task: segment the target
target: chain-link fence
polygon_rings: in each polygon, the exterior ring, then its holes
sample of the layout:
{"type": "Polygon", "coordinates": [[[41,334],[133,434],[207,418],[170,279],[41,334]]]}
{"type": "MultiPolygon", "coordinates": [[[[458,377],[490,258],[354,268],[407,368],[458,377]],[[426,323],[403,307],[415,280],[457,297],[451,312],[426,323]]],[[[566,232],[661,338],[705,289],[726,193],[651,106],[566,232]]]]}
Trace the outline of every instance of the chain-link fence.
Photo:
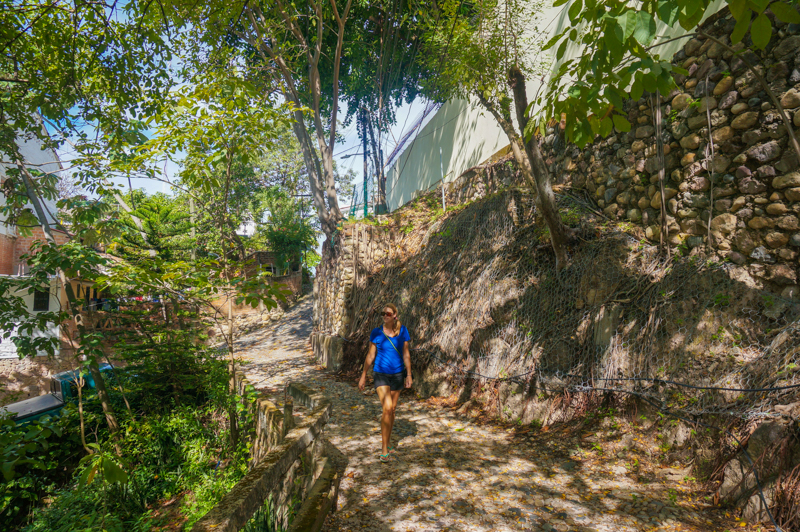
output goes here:
{"type": "MultiPolygon", "coordinates": [[[[777,416],[800,399],[800,301],[779,296],[780,286],[770,286],[760,275],[765,265],[736,266],[699,247],[664,253],[644,237],[641,227],[607,220],[588,202],[569,192],[557,197],[563,222],[577,230],[568,265],[557,272],[547,229],[537,212],[534,196],[524,189],[508,189],[455,207],[455,212],[441,212],[439,191],[420,198],[392,214],[388,228],[358,226],[339,241],[353,251],[328,257],[325,281],[319,295],[345,304],[318,305],[316,315],[318,333],[346,335],[344,367],[361,367],[371,329],[381,323],[380,313],[387,302],[398,305],[401,320],[411,331],[415,367],[430,366],[456,384],[508,381],[532,398],[545,391],[550,399],[603,397],[610,393],[637,397],[665,414],[727,434],[736,452],[743,442],[723,425],[731,421],[777,416]]],[[[797,469],[790,466],[787,475],[779,476],[773,504],[766,501],[759,475],[770,472],[757,464],[767,455],[751,457],[746,448],[741,463],[748,464],[762,501],[785,526],[800,509],[795,490],[797,469]]]]}
{"type": "Polygon", "coordinates": [[[508,191],[466,206],[432,223],[412,206],[401,215],[400,228],[408,233],[401,246],[393,246],[379,269],[356,263],[358,283],[350,300],[353,323],[350,338],[363,340],[380,321],[379,314],[386,302],[396,303],[415,343],[418,361],[434,362],[454,376],[469,374],[480,379],[499,379],[524,383],[529,390],[586,391],[596,389],[634,393],[687,415],[728,414],[745,418],[767,414],[773,405],[796,400],[800,383],[800,304],[763,289],[747,270],[694,251],[666,257],[646,240],[634,237],[635,227],[609,223],[573,196],[560,196],[560,210],[566,223],[579,228],[579,242],[572,250],[569,265],[557,273],[544,223],[537,223],[534,198],[522,191],[508,191]]]}

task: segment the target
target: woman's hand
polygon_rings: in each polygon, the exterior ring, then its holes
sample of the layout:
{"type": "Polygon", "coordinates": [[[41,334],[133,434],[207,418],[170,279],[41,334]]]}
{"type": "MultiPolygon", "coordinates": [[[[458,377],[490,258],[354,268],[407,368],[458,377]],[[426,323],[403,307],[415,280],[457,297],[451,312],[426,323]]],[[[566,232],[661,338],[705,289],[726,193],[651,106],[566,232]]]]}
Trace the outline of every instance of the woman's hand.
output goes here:
{"type": "Polygon", "coordinates": [[[366,382],[366,374],[362,374],[362,375],[359,380],[358,385],[359,390],[362,391],[364,390],[366,382]]]}
{"type": "Polygon", "coordinates": [[[413,383],[412,378],[410,372],[406,377],[405,380],[405,388],[411,388],[413,383]]]}

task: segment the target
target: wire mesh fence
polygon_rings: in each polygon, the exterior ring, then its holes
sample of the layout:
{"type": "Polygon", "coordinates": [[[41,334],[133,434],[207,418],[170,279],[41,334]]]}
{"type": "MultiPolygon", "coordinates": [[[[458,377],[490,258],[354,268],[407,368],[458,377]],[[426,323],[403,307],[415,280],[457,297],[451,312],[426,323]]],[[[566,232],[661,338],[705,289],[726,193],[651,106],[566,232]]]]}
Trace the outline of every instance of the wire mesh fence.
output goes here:
{"type": "Polygon", "coordinates": [[[373,206],[374,197],[375,193],[374,188],[375,188],[374,179],[368,177],[365,182],[363,181],[355,186],[351,203],[348,213],[348,218],[359,218],[368,216],[373,206]]]}
{"type": "Polygon", "coordinates": [[[352,321],[350,340],[362,342],[379,322],[382,306],[391,301],[399,306],[402,320],[412,333],[417,361],[435,363],[450,375],[519,382],[531,391],[580,392],[596,390],[633,393],[683,415],[724,414],[747,418],[769,415],[774,405],[795,402],[800,388],[800,303],[765,290],[745,269],[722,261],[713,254],[681,253],[667,258],[645,239],[635,238],[635,227],[608,223],[574,196],[560,196],[560,210],[566,223],[579,228],[580,242],[572,248],[568,266],[557,272],[545,225],[538,221],[534,198],[522,190],[510,190],[471,204],[407,232],[401,245],[391,245],[379,265],[355,261],[357,283],[348,302],[352,321]]]}

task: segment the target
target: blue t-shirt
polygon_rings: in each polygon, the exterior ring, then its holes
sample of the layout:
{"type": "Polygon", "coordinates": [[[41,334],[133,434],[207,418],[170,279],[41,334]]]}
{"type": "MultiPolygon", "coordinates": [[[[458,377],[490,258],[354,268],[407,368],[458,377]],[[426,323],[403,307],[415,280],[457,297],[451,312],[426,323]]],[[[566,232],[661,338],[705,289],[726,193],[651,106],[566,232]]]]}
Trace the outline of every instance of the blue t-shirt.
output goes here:
{"type": "Polygon", "coordinates": [[[395,374],[403,372],[404,368],[404,364],[402,355],[405,342],[410,341],[410,336],[406,327],[401,325],[400,333],[395,337],[389,337],[384,334],[382,325],[373,329],[370,335],[370,342],[376,345],[377,351],[373,369],[376,373],[395,374]]]}

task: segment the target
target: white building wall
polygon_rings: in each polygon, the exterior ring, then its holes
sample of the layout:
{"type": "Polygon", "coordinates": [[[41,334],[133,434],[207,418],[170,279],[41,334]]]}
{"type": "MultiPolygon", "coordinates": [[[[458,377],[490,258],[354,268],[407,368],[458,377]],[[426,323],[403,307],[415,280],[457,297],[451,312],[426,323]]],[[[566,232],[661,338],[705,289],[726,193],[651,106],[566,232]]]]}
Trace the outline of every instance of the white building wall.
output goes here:
{"type": "MultiPolygon", "coordinates": [[[[31,170],[37,170],[43,173],[58,173],[61,169],[61,164],[55,151],[49,148],[45,148],[39,139],[20,135],[17,139],[20,152],[27,167],[31,170]]],[[[18,358],[17,350],[11,339],[4,339],[0,336],[0,359],[18,358]]],[[[57,213],[56,200],[44,198],[42,202],[49,223],[54,224],[57,220],[57,213]]],[[[52,278],[50,288],[50,310],[56,310],[60,304],[57,287],[57,280],[52,278]]],[[[6,179],[6,169],[15,166],[8,158],[8,154],[0,153],[0,183],[6,179]]],[[[18,236],[16,226],[5,224],[5,218],[0,217],[0,235],[5,235],[13,238],[18,236]]],[[[36,332],[33,336],[59,337],[59,327],[54,325],[45,330],[36,332]]],[[[34,294],[24,294],[23,297],[29,312],[33,313],[34,294]]],[[[0,192],[0,206],[5,205],[5,197],[0,192]]],[[[48,353],[42,352],[37,356],[44,356],[48,353]]]]}
{"type": "MultiPolygon", "coordinates": [[[[0,336],[0,359],[19,359],[17,349],[11,338],[5,339],[0,336]]],[[[59,285],[57,279],[53,278],[50,283],[50,295],[49,310],[54,311],[59,309],[60,303],[58,296],[59,292],[58,287],[59,285]]],[[[59,338],[59,327],[56,325],[52,325],[47,330],[34,332],[34,337],[42,337],[59,338]]],[[[36,313],[33,310],[34,296],[32,293],[22,295],[28,310],[32,314],[36,313]]],[[[36,354],[38,356],[46,356],[49,354],[43,351],[36,354]]],[[[57,345],[56,350],[56,355],[60,351],[57,345]]]]}
{"type": "MultiPolygon", "coordinates": [[[[474,102],[454,100],[443,105],[390,167],[386,169],[387,208],[392,211],[412,200],[416,191],[424,191],[436,185],[442,178],[439,154],[441,150],[446,183],[452,181],[469,168],[486,161],[509,144],[507,138],[491,115],[474,102]]],[[[567,13],[572,1],[558,8],[549,8],[542,15],[543,27],[548,28],[549,34],[545,41],[571,25],[567,13]]],[[[657,41],[665,41],[688,33],[679,25],[671,28],[660,22],[657,27],[659,37],[657,41]]],[[[686,44],[685,39],[661,46],[658,52],[662,58],[669,58],[686,44]]],[[[553,64],[552,72],[556,72],[561,63],[579,56],[583,48],[573,45],[568,47],[562,61],[553,64]]],[[[529,80],[527,87],[528,97],[533,100],[542,83],[538,80],[529,80]]],[[[725,0],[715,0],[709,7],[704,20],[718,11],[727,4],[725,0]]],[[[549,52],[553,58],[557,47],[553,47],[549,52]]]]}

